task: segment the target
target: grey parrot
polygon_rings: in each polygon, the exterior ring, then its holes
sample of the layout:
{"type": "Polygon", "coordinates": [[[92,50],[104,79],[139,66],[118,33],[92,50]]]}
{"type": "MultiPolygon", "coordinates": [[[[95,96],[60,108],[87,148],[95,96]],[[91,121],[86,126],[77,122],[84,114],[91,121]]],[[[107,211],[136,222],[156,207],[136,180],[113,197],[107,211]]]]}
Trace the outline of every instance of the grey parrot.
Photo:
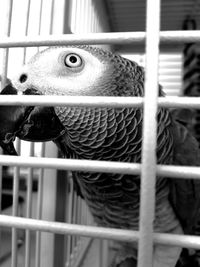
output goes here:
{"type": "MultiPolygon", "coordinates": [[[[12,142],[16,136],[25,140],[39,141],[52,140],[56,143],[66,158],[141,163],[143,109],[138,107],[128,108],[73,107],[65,106],[63,107],[16,107],[12,114],[8,115],[3,106],[0,110],[0,118],[10,116],[9,124],[5,131],[0,133],[1,145],[8,145],[8,152],[12,142]],[[13,118],[13,113],[18,115],[13,118]]],[[[66,46],[49,48],[35,55],[15,76],[4,90],[3,94],[16,94],[20,92],[24,94],[31,94],[73,96],[129,96],[140,97],[144,96],[144,69],[134,62],[102,49],[89,46],[66,46]]],[[[75,171],[73,177],[77,189],[88,205],[96,223],[101,226],[126,229],[137,230],[139,221],[140,183],[140,176],[109,173],[98,173],[75,171]]],[[[154,231],[159,232],[181,234],[195,234],[195,228],[198,222],[200,202],[200,181],[189,179],[173,179],[165,177],[158,177],[156,184],[156,200],[154,226],[154,231]]],[[[197,142],[178,117],[173,115],[171,111],[165,108],[159,108],[157,116],[157,164],[200,166],[200,154],[197,142]]],[[[178,247],[166,246],[155,243],[152,267],[168,267],[181,266],[179,260],[182,249],[178,247]]],[[[121,242],[112,265],[117,267],[136,266],[137,258],[137,244],[121,242]]],[[[158,95],[165,96],[160,86],[158,95]]]]}

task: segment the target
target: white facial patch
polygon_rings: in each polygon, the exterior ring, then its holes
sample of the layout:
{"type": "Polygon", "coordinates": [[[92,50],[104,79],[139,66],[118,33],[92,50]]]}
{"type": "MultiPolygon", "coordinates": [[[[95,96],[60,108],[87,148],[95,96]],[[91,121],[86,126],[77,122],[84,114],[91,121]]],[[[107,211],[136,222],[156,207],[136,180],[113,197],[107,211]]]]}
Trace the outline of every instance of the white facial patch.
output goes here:
{"type": "Polygon", "coordinates": [[[102,81],[104,76],[105,78],[106,64],[102,62],[96,57],[88,51],[80,48],[72,47],[62,47],[60,48],[51,48],[37,55],[26,65],[22,69],[18,76],[12,79],[13,85],[17,90],[23,91],[29,88],[33,88],[38,89],[41,93],[45,94],[82,95],[92,95],[92,89],[98,86],[98,83],[102,81]],[[66,55],[74,54],[81,58],[82,63],[81,66],[72,68],[65,65],[65,61],[66,55]],[[25,74],[27,75],[27,80],[24,82],[20,82],[20,75],[25,74]]]}

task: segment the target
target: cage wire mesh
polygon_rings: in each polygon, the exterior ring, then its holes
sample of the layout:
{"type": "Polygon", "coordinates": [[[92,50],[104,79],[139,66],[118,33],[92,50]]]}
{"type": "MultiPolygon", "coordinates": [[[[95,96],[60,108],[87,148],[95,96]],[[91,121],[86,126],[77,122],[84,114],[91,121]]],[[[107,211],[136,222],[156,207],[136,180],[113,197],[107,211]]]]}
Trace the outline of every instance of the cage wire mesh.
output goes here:
{"type": "MultiPolygon", "coordinates": [[[[142,166],[133,163],[131,167],[125,163],[104,165],[99,162],[82,162],[74,161],[68,162],[67,160],[55,159],[59,154],[56,148],[52,143],[39,144],[16,141],[15,145],[19,154],[24,157],[17,159],[13,157],[0,157],[1,166],[8,165],[1,168],[0,177],[0,204],[1,209],[0,222],[0,243],[6,246],[0,246],[0,266],[38,266],[87,266],[107,266],[108,262],[107,257],[114,249],[112,242],[103,241],[104,239],[134,242],[139,241],[138,267],[151,266],[153,245],[153,241],[171,245],[175,244],[199,249],[200,243],[199,238],[186,236],[176,236],[153,233],[154,201],[155,190],[154,186],[156,174],[182,178],[189,175],[193,178],[200,178],[199,169],[195,168],[164,166],[157,166],[154,152],[156,145],[156,122],[152,119],[156,113],[158,104],[170,107],[182,107],[187,106],[199,108],[198,100],[191,98],[189,104],[187,97],[183,100],[171,99],[157,100],[157,91],[151,89],[157,87],[158,81],[158,74],[157,70],[159,50],[159,24],[160,2],[156,0],[153,6],[147,0],[146,88],[151,88],[145,96],[144,100],[138,99],[107,100],[99,98],[100,102],[88,99],[85,105],[122,106],[138,106],[144,102],[144,125],[143,156],[142,166]],[[66,170],[79,169],[84,169],[86,165],[88,170],[109,171],[133,174],[141,172],[141,203],[140,232],[135,231],[107,229],[95,226],[91,215],[84,201],[76,194],[71,174],[66,170]],[[94,253],[95,261],[91,263],[87,258],[88,253],[94,253]],[[100,238],[100,241],[94,241],[93,238],[100,238]],[[56,171],[61,168],[66,171],[56,171]]],[[[11,77],[21,65],[40,49],[46,46],[59,43],[63,37],[63,43],[73,43],[106,44],[105,48],[109,50],[114,43],[131,42],[144,42],[145,37],[144,33],[128,33],[93,35],[87,35],[87,33],[99,33],[109,31],[109,22],[105,15],[105,11],[99,1],[85,0],[64,1],[31,0],[11,0],[7,1],[0,1],[0,13],[1,17],[0,34],[2,38],[0,42],[1,82],[3,88],[8,81],[6,77],[11,77]],[[72,37],[65,39],[62,33],[72,33],[79,34],[77,39],[72,37]],[[55,40],[44,36],[55,34],[55,40]],[[18,48],[7,49],[10,47],[18,48]]],[[[173,33],[160,34],[161,40],[181,42],[192,38],[199,41],[198,34],[178,32],[173,33]]],[[[73,103],[81,105],[80,100],[72,99],[73,103]]],[[[176,60],[180,63],[181,59],[180,55],[175,55],[176,60]]],[[[180,85],[180,72],[175,80],[180,85]]],[[[64,103],[58,99],[53,105],[64,103]]],[[[174,94],[179,94],[179,90],[174,94]]],[[[141,57],[137,60],[141,61],[141,57]]]]}

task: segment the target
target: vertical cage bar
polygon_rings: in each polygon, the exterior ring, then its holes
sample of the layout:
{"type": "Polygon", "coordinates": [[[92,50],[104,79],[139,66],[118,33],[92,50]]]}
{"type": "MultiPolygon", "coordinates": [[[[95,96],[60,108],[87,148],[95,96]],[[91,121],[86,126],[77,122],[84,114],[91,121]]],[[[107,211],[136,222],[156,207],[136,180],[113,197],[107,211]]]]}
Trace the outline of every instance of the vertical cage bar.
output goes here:
{"type": "MultiPolygon", "coordinates": [[[[43,4],[43,0],[41,0],[40,3],[40,8],[39,21],[38,34],[39,36],[41,34],[41,30],[42,18],[43,4]]],[[[39,46],[38,48],[38,53],[39,51],[39,46]]]]}
{"type": "Polygon", "coordinates": [[[92,0],[89,0],[88,8],[87,12],[89,20],[88,19],[89,22],[87,31],[89,32],[93,32],[93,28],[94,26],[93,21],[92,6],[92,0]]]}
{"type": "Polygon", "coordinates": [[[85,32],[84,21],[84,11],[83,13],[84,9],[84,5],[86,4],[85,1],[81,1],[79,0],[78,7],[79,5],[79,21],[80,19],[79,26],[79,32],[83,32],[81,33],[85,32]]]}
{"type": "Polygon", "coordinates": [[[98,10],[97,12],[96,7],[93,0],[91,3],[91,12],[90,10],[91,14],[92,28],[92,32],[98,32],[97,22],[98,18],[98,10]]]}
{"type": "MultiPolygon", "coordinates": [[[[31,0],[28,0],[27,6],[26,19],[25,32],[25,36],[29,35],[28,34],[29,22],[30,12],[30,8],[31,0]]],[[[26,55],[27,49],[28,48],[24,47],[23,63],[24,65],[26,60],[26,55]]]]}
{"type": "MultiPolygon", "coordinates": [[[[72,223],[75,224],[77,223],[77,195],[75,191],[74,192],[73,208],[73,216],[72,223]]],[[[77,247],[77,238],[76,236],[72,236],[72,254],[71,252],[72,256],[71,254],[72,258],[72,262],[74,262],[74,258],[75,260],[77,249],[76,251],[77,247]]]]}
{"type": "Polygon", "coordinates": [[[80,20],[81,16],[80,1],[81,0],[76,0],[76,4],[75,17],[76,18],[75,23],[75,28],[76,32],[78,32],[79,34],[80,30],[80,25],[79,21],[82,21],[80,20]]]}
{"type": "Polygon", "coordinates": [[[85,17],[86,21],[86,28],[87,30],[90,29],[91,25],[90,24],[90,14],[89,10],[90,4],[90,0],[87,0],[85,7],[85,14],[88,14],[85,16],[86,18],[85,17]]]}
{"type": "Polygon", "coordinates": [[[153,258],[153,224],[155,209],[155,194],[156,172],[156,151],[157,123],[156,119],[157,109],[158,85],[158,66],[159,44],[160,11],[160,0],[155,0],[153,6],[151,0],[147,0],[147,5],[146,38],[146,65],[145,86],[144,109],[143,135],[142,152],[141,188],[140,217],[139,229],[140,233],[138,259],[138,266],[141,267],[152,266],[153,258]]]}
{"type": "MultiPolygon", "coordinates": [[[[1,75],[1,89],[3,89],[5,85],[7,76],[8,62],[8,52],[9,52],[8,48],[4,49],[3,50],[2,66],[1,75]]],[[[5,36],[10,36],[11,26],[12,9],[13,5],[13,0],[8,0],[7,3],[7,7],[6,14],[5,33],[4,31],[5,36]]],[[[2,166],[0,166],[1,170],[0,171],[0,194],[1,192],[0,199],[0,210],[1,212],[2,192],[2,166]]],[[[1,151],[2,153],[2,150],[1,151]]]]}
{"type": "Polygon", "coordinates": [[[75,13],[77,2],[76,4],[76,0],[70,0],[70,10],[69,14],[70,12],[70,16],[69,20],[70,19],[69,21],[70,29],[72,32],[73,34],[76,20],[76,11],[75,13]]]}
{"type": "MultiPolygon", "coordinates": [[[[27,183],[27,187],[26,210],[26,217],[29,218],[31,217],[32,205],[32,185],[33,173],[33,169],[29,167],[28,172],[27,183]]],[[[30,260],[31,254],[30,256],[31,246],[31,234],[30,230],[26,230],[25,235],[25,267],[29,267],[30,265],[30,260]]],[[[25,36],[29,35],[28,34],[29,25],[30,9],[31,0],[28,0],[26,14],[25,32],[25,36]]],[[[26,56],[27,48],[25,47],[23,51],[24,51],[23,58],[23,64],[25,64],[26,60],[26,56]]],[[[30,149],[30,155],[32,156],[34,152],[34,147],[32,143],[31,142],[30,149]]]]}
{"type": "MultiPolygon", "coordinates": [[[[18,206],[18,199],[19,193],[18,195],[19,189],[19,169],[18,167],[14,167],[14,173],[13,190],[13,210],[12,214],[13,216],[17,216],[18,206]]],[[[16,228],[12,228],[12,249],[11,266],[13,267],[17,267],[17,230],[16,228]]]]}
{"type": "MultiPolygon", "coordinates": [[[[44,180],[43,182],[44,174],[44,169],[40,168],[39,170],[38,183],[38,187],[37,206],[36,217],[39,221],[41,219],[42,215],[42,208],[43,192],[43,188],[44,180]]],[[[41,233],[42,232],[38,231],[36,233],[36,239],[35,258],[35,267],[40,267],[41,263],[40,259],[41,257],[41,233]]],[[[38,35],[42,34],[41,33],[42,16],[43,6],[43,0],[41,0],[40,3],[40,9],[39,20],[38,35]]],[[[41,150],[41,157],[44,157],[45,153],[45,143],[42,143],[41,150]]],[[[38,48],[38,53],[39,51],[39,46],[38,48]]]]}
{"type": "MultiPolygon", "coordinates": [[[[81,204],[82,201],[80,196],[78,196],[78,219],[77,223],[79,224],[83,223],[81,221],[82,217],[82,213],[81,204]]],[[[78,238],[78,243],[81,244],[82,237],[80,235],[78,238]]]]}
{"type": "MultiPolygon", "coordinates": [[[[73,181],[71,177],[70,180],[70,184],[69,189],[70,187],[69,195],[68,208],[67,221],[68,223],[72,223],[72,216],[73,210],[72,212],[73,202],[73,198],[74,190],[73,181]]],[[[72,238],[71,236],[67,236],[67,262],[66,266],[69,267],[70,265],[71,246],[72,238]]]]}
{"type": "MultiPolygon", "coordinates": [[[[85,0],[84,2],[83,9],[82,9],[84,14],[87,14],[86,13],[88,4],[88,0],[85,0]]],[[[87,29],[87,21],[88,17],[85,15],[85,19],[83,21],[83,28],[84,30],[87,29]]]]}
{"type": "MultiPolygon", "coordinates": [[[[74,223],[73,221],[74,224],[78,224],[78,197],[76,191],[75,192],[75,198],[74,213],[74,223]]],[[[74,245],[76,248],[78,239],[77,235],[74,239],[74,245]]]]}
{"type": "MultiPolygon", "coordinates": [[[[12,214],[13,216],[17,216],[18,212],[18,207],[19,189],[19,181],[20,171],[19,167],[14,167],[13,187],[13,207],[12,214]]],[[[17,230],[16,228],[12,228],[12,248],[11,263],[11,267],[17,267],[17,230]]],[[[17,139],[16,144],[16,149],[18,153],[19,155],[20,153],[20,143],[19,139],[17,139]]]]}
{"type": "MultiPolygon", "coordinates": [[[[2,90],[5,86],[7,77],[8,64],[8,60],[9,50],[10,49],[7,48],[3,49],[2,67],[2,71],[1,73],[2,75],[1,88],[2,90]]],[[[13,7],[13,0],[7,0],[7,10],[5,11],[6,13],[6,19],[5,34],[6,36],[10,36],[11,26],[12,11],[13,7]]]]}
{"type": "MultiPolygon", "coordinates": [[[[57,177],[57,173],[56,169],[45,169],[44,172],[44,186],[45,190],[43,192],[42,211],[42,219],[52,221],[54,221],[56,213],[55,214],[56,194],[57,185],[56,181],[57,177]]],[[[41,262],[41,266],[53,266],[54,260],[54,246],[55,236],[56,235],[43,232],[42,231],[41,238],[41,256],[40,260],[41,262]]],[[[45,156],[54,158],[57,157],[57,149],[56,151],[55,146],[53,143],[49,143],[45,150],[45,156]]]]}
{"type": "MultiPolygon", "coordinates": [[[[75,224],[80,224],[79,215],[80,215],[80,211],[79,206],[80,208],[79,203],[79,198],[76,192],[76,212],[75,210],[76,214],[76,219],[75,224]]],[[[76,236],[75,241],[75,246],[77,254],[78,256],[79,252],[80,246],[79,247],[80,236],[76,236]]]]}
{"type": "MultiPolygon", "coordinates": [[[[26,213],[26,217],[29,218],[31,217],[32,209],[32,191],[33,173],[33,168],[29,168],[28,170],[27,185],[27,198],[26,203],[27,201],[26,213]]],[[[30,266],[30,262],[31,240],[31,232],[30,230],[26,230],[25,245],[25,267],[29,267],[30,266]]],[[[30,156],[33,156],[34,154],[34,143],[31,143],[30,148],[30,156]]]]}
{"type": "Polygon", "coordinates": [[[53,17],[54,7],[54,0],[51,0],[51,17],[50,24],[49,33],[52,34],[53,32],[53,23],[54,15],[53,17]]]}
{"type": "Polygon", "coordinates": [[[96,27],[95,22],[94,6],[93,1],[91,1],[91,2],[90,9],[89,8],[90,18],[91,22],[90,29],[91,32],[95,32],[96,29],[94,28],[96,27]]]}
{"type": "MultiPolygon", "coordinates": [[[[40,220],[42,216],[42,208],[43,190],[43,185],[44,173],[44,169],[42,168],[39,169],[38,186],[38,192],[37,209],[37,214],[36,216],[38,220],[40,220]]],[[[35,262],[35,267],[40,267],[40,262],[41,240],[41,233],[42,232],[38,231],[36,233],[36,245],[35,262]]],[[[45,143],[42,143],[41,150],[41,157],[44,157],[45,153],[45,143]]]]}
{"type": "Polygon", "coordinates": [[[108,265],[109,253],[109,244],[110,244],[108,240],[104,240],[102,241],[103,243],[103,248],[102,263],[102,267],[106,267],[108,265]]]}
{"type": "Polygon", "coordinates": [[[99,249],[97,250],[99,250],[98,257],[99,258],[98,261],[98,267],[103,267],[103,255],[104,257],[103,252],[104,240],[98,240],[99,244],[97,245],[99,245],[99,249]]]}
{"type": "MultiPolygon", "coordinates": [[[[2,64],[1,77],[1,91],[5,86],[7,77],[8,63],[8,58],[9,50],[10,49],[6,48],[4,49],[3,50],[2,64]]],[[[11,21],[13,5],[13,0],[8,0],[7,3],[7,9],[5,10],[6,14],[5,30],[4,32],[5,36],[10,36],[11,26],[11,21]]],[[[0,166],[0,211],[1,213],[2,199],[2,182],[3,176],[2,178],[3,173],[2,166],[0,166]]],[[[0,232],[0,244],[1,242],[1,230],[0,232]]],[[[1,154],[2,153],[2,149],[0,149],[1,154]]],[[[0,251],[1,253],[1,249],[0,247],[0,251]]]]}
{"type": "Polygon", "coordinates": [[[79,29],[77,27],[77,23],[78,13],[79,9],[78,0],[75,0],[75,3],[73,11],[74,13],[74,32],[77,33],[79,29]]]}

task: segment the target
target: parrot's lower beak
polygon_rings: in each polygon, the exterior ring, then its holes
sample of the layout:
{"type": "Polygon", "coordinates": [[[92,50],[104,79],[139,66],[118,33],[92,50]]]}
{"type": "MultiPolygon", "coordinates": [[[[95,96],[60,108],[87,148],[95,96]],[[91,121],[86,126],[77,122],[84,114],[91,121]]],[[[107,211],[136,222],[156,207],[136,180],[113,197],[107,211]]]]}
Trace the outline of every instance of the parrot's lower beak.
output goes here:
{"type": "MultiPolygon", "coordinates": [[[[7,154],[13,155],[17,155],[13,143],[16,137],[18,137],[23,140],[39,142],[40,141],[46,141],[53,140],[59,136],[63,130],[63,126],[61,124],[54,111],[54,107],[26,106],[0,106],[0,145],[7,154]]],[[[18,91],[10,83],[2,90],[1,95],[17,95],[18,91]]],[[[39,93],[34,89],[27,89],[23,94],[30,95],[34,95],[39,93]]]]}

